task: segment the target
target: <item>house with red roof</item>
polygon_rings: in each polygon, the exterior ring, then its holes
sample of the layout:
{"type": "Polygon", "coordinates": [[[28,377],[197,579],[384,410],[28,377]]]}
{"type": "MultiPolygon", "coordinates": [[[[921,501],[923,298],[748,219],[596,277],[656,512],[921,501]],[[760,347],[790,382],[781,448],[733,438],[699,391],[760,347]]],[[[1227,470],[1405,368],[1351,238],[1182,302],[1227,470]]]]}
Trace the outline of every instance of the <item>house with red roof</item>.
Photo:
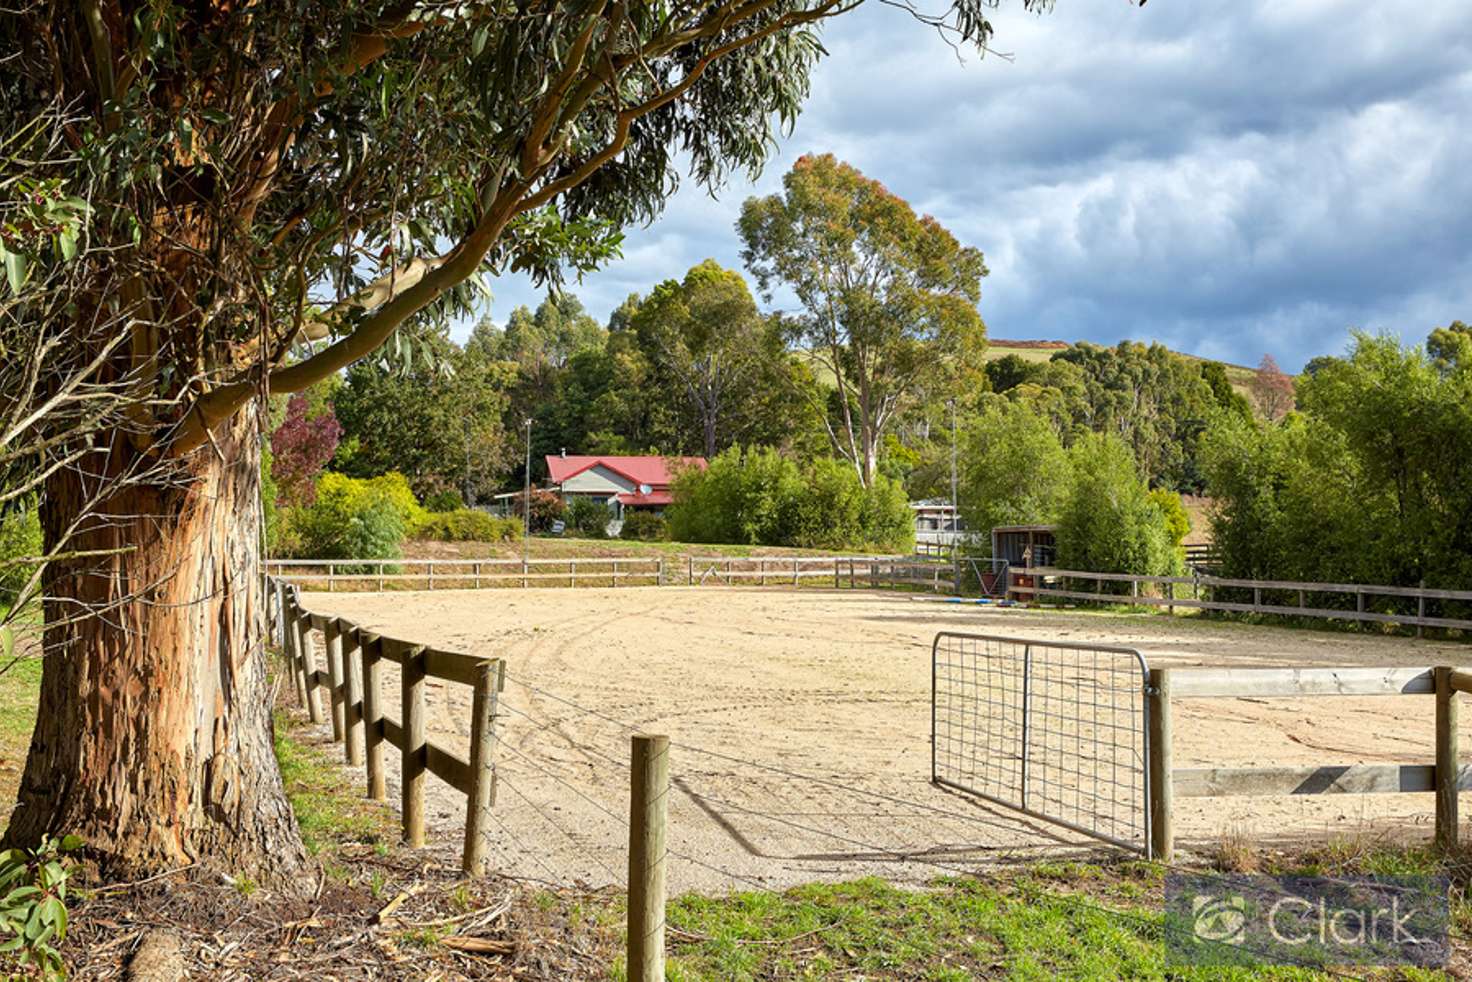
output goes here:
{"type": "Polygon", "coordinates": [[[647,510],[658,514],[673,501],[671,487],[675,472],[682,467],[705,467],[707,462],[703,457],[630,456],[616,455],[568,455],[564,453],[545,457],[550,485],[567,503],[578,497],[586,497],[609,506],[615,514],[615,521],[621,521],[627,509],[647,510]]]}

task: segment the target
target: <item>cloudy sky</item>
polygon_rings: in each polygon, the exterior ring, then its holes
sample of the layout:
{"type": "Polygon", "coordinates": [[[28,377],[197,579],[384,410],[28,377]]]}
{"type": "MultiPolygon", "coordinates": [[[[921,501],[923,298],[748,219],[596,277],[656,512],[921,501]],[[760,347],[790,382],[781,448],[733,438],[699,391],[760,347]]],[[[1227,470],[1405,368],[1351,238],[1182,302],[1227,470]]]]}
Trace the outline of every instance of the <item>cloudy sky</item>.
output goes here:
{"type": "MultiPolygon", "coordinates": [[[[1418,342],[1433,326],[1472,316],[1472,3],[1457,0],[1154,0],[1140,9],[1123,0],[1059,0],[1051,15],[1027,15],[1018,0],[1006,0],[994,16],[996,48],[1014,57],[960,60],[939,38],[898,11],[874,2],[825,28],[823,61],[806,110],[759,180],[729,184],[716,199],[687,181],[654,226],[627,230],[623,258],[573,288],[595,315],[708,257],[741,268],[734,223],[744,197],[778,190],[781,176],[803,152],[833,152],[935,217],[988,258],[980,310],[994,338],[1079,340],[1157,339],[1183,351],[1250,365],[1269,352],[1291,371],[1316,354],[1340,352],[1352,327],[1391,331],[1418,342]]],[[[507,276],[496,282],[493,319],[540,299],[525,280],[507,276]]]]}

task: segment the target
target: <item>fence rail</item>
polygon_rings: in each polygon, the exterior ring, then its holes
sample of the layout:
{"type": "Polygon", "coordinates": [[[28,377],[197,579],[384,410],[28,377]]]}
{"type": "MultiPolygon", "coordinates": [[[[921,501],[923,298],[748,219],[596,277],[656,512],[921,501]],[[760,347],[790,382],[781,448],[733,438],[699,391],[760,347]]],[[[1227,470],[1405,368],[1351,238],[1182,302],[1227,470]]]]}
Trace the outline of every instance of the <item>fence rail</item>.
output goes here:
{"type": "Polygon", "coordinates": [[[1472,603],[1472,591],[1418,587],[1241,579],[1210,576],[1159,576],[1067,570],[1050,567],[1036,567],[1010,570],[1008,592],[1037,599],[1052,598],[1165,607],[1173,611],[1175,607],[1231,612],[1394,624],[1405,626],[1472,629],[1472,619],[1426,615],[1427,600],[1472,603]],[[1416,613],[1365,610],[1366,596],[1416,600],[1416,613]],[[1306,599],[1312,594],[1354,597],[1355,609],[1308,605],[1306,599]],[[1218,589],[1252,591],[1252,602],[1217,599],[1218,589]],[[1104,583],[1130,583],[1130,594],[1105,592],[1104,583]],[[1297,604],[1266,603],[1275,593],[1296,595],[1297,604]],[[1175,596],[1175,586],[1191,585],[1192,597],[1175,596]],[[1139,589],[1144,586],[1165,588],[1162,596],[1153,596],[1139,589]],[[1095,590],[1077,589],[1091,582],[1095,590]],[[1049,585],[1049,581],[1061,581],[1064,586],[1049,585]]]}
{"type": "Polygon", "coordinates": [[[462,867],[469,875],[480,875],[485,871],[490,814],[494,802],[496,775],[491,753],[499,696],[504,686],[504,661],[442,650],[370,632],[345,619],[308,611],[301,606],[297,587],[275,577],[267,577],[268,595],[274,599],[276,631],[299,697],[313,722],[323,722],[322,693],[326,693],[334,740],[343,743],[347,764],[366,764],[368,798],[384,800],[386,793],[383,747],[387,744],[401,751],[401,815],[405,842],[418,849],[425,841],[425,779],[432,774],[468,797],[462,867]],[[469,685],[472,689],[471,751],[469,759],[426,738],[428,677],[469,685]],[[385,661],[400,665],[400,717],[396,720],[386,716],[380,665],[385,661]],[[317,669],[313,630],[322,634],[327,670],[317,669]]]}
{"type": "Polygon", "coordinates": [[[809,580],[839,588],[918,587],[938,591],[957,591],[955,564],[892,556],[760,556],[748,557],[688,555],[681,570],[677,563],[661,557],[600,557],[557,559],[482,559],[265,560],[267,575],[332,592],[341,587],[369,585],[381,591],[391,584],[407,584],[426,589],[471,588],[500,585],[527,586],[726,585],[799,585],[809,580]]]}
{"type": "Polygon", "coordinates": [[[1472,693],[1472,672],[1443,666],[1430,668],[1180,669],[1151,669],[1149,678],[1152,697],[1151,790],[1155,857],[1169,862],[1174,849],[1172,815],[1174,797],[1204,797],[1324,794],[1436,793],[1435,842],[1442,849],[1455,849],[1458,836],[1458,793],[1472,787],[1472,768],[1459,765],[1457,693],[1472,693]],[[1333,764],[1326,765],[1181,768],[1171,767],[1170,749],[1173,701],[1182,698],[1283,698],[1289,697],[1432,695],[1435,699],[1435,763],[1333,764]]]}

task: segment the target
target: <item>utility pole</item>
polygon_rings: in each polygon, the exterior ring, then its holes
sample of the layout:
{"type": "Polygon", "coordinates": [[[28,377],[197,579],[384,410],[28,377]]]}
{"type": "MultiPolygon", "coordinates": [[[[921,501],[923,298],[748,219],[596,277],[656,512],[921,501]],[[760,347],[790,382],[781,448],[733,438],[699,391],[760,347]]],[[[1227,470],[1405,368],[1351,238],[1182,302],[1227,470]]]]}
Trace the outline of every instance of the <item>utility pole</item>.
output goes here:
{"type": "Polygon", "coordinates": [[[958,455],[956,402],[953,396],[949,401],[949,407],[951,411],[951,501],[952,512],[951,533],[951,544],[954,569],[955,594],[960,595],[962,591],[961,560],[959,549],[958,475],[958,455]]]}
{"type": "Polygon", "coordinates": [[[530,470],[531,448],[530,442],[533,420],[529,417],[524,420],[525,434],[525,447],[524,524],[523,553],[523,565],[524,571],[528,561],[528,557],[530,530],[530,470]]]}
{"type": "Polygon", "coordinates": [[[953,534],[957,531],[959,518],[958,510],[958,455],[957,432],[957,416],[955,399],[953,397],[949,402],[951,413],[951,487],[952,527],[953,534]]]}

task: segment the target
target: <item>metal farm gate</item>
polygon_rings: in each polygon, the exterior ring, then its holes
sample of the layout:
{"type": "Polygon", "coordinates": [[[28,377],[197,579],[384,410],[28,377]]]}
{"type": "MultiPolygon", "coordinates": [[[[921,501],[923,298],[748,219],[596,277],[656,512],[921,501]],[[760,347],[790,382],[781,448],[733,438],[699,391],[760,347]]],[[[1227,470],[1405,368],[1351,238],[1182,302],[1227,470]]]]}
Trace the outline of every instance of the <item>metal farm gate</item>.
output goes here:
{"type": "Polygon", "coordinates": [[[932,662],[932,781],[1150,857],[1147,668],[1144,656],[1132,648],[942,632],[934,638],[932,662]]]}

